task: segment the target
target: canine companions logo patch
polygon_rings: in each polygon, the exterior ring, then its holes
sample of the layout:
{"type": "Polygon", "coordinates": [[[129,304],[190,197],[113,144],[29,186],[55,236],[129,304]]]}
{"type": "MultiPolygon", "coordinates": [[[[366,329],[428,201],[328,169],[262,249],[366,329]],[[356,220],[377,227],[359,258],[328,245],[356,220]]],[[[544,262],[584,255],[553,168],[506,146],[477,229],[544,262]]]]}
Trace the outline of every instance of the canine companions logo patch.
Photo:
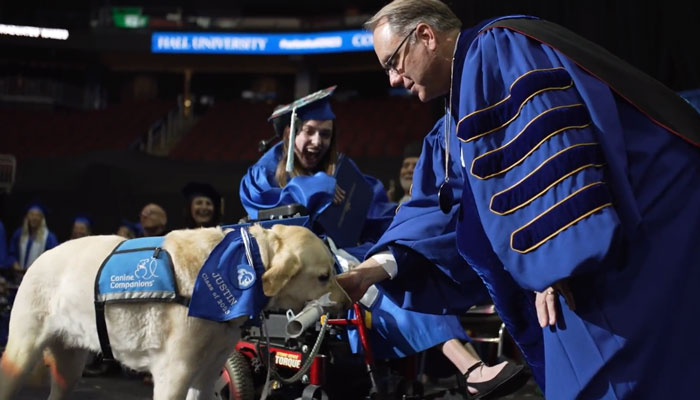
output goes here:
{"type": "Polygon", "coordinates": [[[150,258],[140,260],[136,267],[134,274],[137,277],[141,279],[150,279],[159,277],[155,274],[157,267],[157,260],[152,257],[150,258]]]}
{"type": "Polygon", "coordinates": [[[152,257],[144,259],[140,259],[137,264],[132,274],[109,274],[110,285],[110,289],[122,289],[145,288],[151,288],[154,284],[154,279],[159,278],[156,274],[158,266],[158,260],[152,257]]]}

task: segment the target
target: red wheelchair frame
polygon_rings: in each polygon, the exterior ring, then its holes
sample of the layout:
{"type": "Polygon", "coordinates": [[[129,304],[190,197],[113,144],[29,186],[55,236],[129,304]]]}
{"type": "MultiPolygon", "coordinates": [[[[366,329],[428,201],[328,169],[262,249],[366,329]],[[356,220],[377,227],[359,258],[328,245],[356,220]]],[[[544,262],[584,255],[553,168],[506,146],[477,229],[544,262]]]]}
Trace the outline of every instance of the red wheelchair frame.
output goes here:
{"type": "MultiPolygon", "coordinates": [[[[239,400],[251,400],[259,397],[259,389],[262,384],[260,377],[255,383],[253,369],[258,369],[257,376],[272,366],[264,365],[266,358],[270,364],[283,368],[287,373],[298,370],[309,361],[309,369],[296,384],[286,384],[277,379],[272,379],[268,398],[277,400],[287,399],[320,400],[329,399],[328,392],[333,400],[340,398],[356,400],[360,398],[371,400],[392,399],[413,400],[422,399],[433,399],[444,395],[448,391],[464,390],[457,379],[454,388],[444,388],[425,394],[423,385],[416,380],[417,372],[416,357],[407,357],[400,360],[400,372],[386,367],[378,371],[369,340],[362,309],[358,303],[353,303],[354,318],[328,318],[325,323],[332,327],[343,327],[351,329],[357,329],[363,351],[361,363],[355,364],[354,374],[360,373],[365,377],[364,394],[359,397],[356,392],[348,393],[329,384],[328,378],[333,369],[329,364],[329,354],[313,354],[313,360],[309,360],[308,345],[289,346],[277,343],[268,345],[261,337],[245,337],[237,344],[234,352],[224,367],[216,388],[217,396],[222,399],[239,400]],[[387,373],[395,375],[389,377],[387,373]]],[[[351,378],[341,384],[348,385],[351,378]]],[[[349,347],[346,340],[343,344],[349,347]]]]}

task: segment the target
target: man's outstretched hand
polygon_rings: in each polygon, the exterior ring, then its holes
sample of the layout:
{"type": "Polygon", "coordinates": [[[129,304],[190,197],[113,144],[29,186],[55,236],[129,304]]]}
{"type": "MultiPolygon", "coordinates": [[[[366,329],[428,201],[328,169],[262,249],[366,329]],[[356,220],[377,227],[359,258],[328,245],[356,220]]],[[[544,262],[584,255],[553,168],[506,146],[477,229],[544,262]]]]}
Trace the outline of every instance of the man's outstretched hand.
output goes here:
{"type": "Polygon", "coordinates": [[[382,266],[374,259],[370,258],[357,266],[357,267],[347,272],[340,274],[336,277],[339,285],[344,289],[353,302],[358,301],[372,285],[385,279],[389,278],[389,276],[382,266]]]}

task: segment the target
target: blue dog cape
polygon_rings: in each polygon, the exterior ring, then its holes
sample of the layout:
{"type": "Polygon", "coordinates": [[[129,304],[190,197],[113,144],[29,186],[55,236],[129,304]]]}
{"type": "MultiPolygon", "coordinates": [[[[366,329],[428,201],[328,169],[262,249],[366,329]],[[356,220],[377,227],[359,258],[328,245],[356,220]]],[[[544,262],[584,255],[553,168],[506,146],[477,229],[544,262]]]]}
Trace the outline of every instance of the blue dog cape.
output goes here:
{"type": "Polygon", "coordinates": [[[95,301],[100,302],[113,302],[139,300],[174,300],[178,297],[171,257],[167,252],[161,248],[164,237],[144,237],[121,242],[108,258],[103,263],[98,274],[95,289],[95,301]]]}
{"type": "Polygon", "coordinates": [[[174,278],[174,272],[172,260],[168,252],[161,247],[164,237],[147,237],[123,241],[117,246],[102,264],[98,272],[95,282],[95,311],[98,336],[104,359],[113,359],[105,318],[105,303],[121,303],[154,301],[177,302],[187,306],[188,299],[178,294],[177,284],[174,278]]]}
{"type": "Polygon", "coordinates": [[[253,321],[269,300],[263,293],[261,277],[265,271],[256,241],[252,239],[246,228],[242,227],[229,232],[210,254],[200,271],[195,283],[194,289],[188,312],[190,316],[223,322],[246,315],[253,321]]]}

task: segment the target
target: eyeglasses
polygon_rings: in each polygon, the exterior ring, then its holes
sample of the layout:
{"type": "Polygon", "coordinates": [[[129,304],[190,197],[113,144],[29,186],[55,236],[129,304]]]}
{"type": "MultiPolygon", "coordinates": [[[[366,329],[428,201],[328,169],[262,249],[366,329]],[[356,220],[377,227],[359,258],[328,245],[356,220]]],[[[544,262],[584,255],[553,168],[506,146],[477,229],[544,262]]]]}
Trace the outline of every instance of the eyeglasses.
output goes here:
{"type": "Polygon", "coordinates": [[[383,67],[386,74],[390,75],[391,72],[398,73],[398,72],[394,63],[394,59],[402,47],[406,42],[411,35],[413,34],[417,27],[414,27],[404,38],[390,56],[384,63],[383,67]]]}

